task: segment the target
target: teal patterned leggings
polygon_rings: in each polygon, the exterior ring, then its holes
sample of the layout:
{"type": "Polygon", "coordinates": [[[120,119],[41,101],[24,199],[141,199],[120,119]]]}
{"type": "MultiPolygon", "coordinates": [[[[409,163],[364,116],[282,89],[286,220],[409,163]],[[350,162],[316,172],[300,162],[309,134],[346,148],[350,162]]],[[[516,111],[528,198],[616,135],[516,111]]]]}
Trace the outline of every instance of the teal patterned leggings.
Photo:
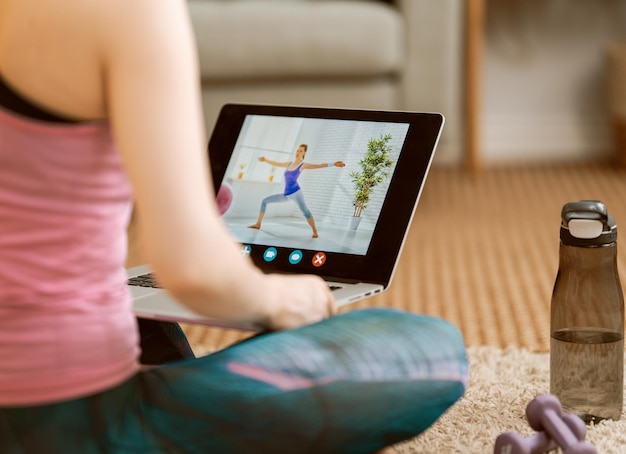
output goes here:
{"type": "Polygon", "coordinates": [[[0,408],[0,452],[4,454],[45,453],[142,453],[235,453],[368,453],[413,437],[424,431],[464,393],[468,376],[468,365],[462,337],[454,326],[440,319],[387,309],[367,309],[350,312],[298,329],[259,335],[208,356],[171,362],[136,375],[119,386],[92,396],[46,406],[19,408],[0,408]]]}

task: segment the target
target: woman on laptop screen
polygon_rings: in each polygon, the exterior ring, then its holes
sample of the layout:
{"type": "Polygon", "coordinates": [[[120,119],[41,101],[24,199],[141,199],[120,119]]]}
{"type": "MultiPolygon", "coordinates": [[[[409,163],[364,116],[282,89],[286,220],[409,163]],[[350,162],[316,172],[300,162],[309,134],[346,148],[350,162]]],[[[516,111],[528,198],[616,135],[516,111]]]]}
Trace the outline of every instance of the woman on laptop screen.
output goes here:
{"type": "Polygon", "coordinates": [[[341,161],[318,164],[303,163],[308,148],[308,144],[301,144],[296,151],[296,156],[294,161],[284,162],[279,162],[267,159],[263,156],[259,157],[259,161],[267,163],[275,167],[286,168],[284,175],[285,187],[283,193],[276,194],[266,197],[262,200],[257,222],[249,226],[249,228],[260,229],[268,204],[273,203],[280,203],[290,201],[295,202],[313,231],[312,238],[318,238],[318,233],[314,218],[306,204],[302,190],[298,183],[298,178],[303,170],[312,169],[318,169],[330,167],[345,167],[345,164],[341,161]]]}
{"type": "Polygon", "coordinates": [[[212,193],[201,112],[200,76],[186,1],[105,0],[0,0],[0,453],[219,453],[372,452],[421,433],[464,393],[468,370],[462,338],[454,326],[442,320],[385,309],[362,310],[337,315],[333,296],[320,277],[263,274],[244,256],[222,222],[212,193]],[[177,324],[159,324],[140,331],[131,307],[124,269],[131,202],[135,203],[143,255],[166,290],[187,307],[206,316],[254,324],[266,333],[202,358],[194,358],[177,324]],[[149,369],[139,367],[151,352],[168,349],[172,359],[149,369]]]}

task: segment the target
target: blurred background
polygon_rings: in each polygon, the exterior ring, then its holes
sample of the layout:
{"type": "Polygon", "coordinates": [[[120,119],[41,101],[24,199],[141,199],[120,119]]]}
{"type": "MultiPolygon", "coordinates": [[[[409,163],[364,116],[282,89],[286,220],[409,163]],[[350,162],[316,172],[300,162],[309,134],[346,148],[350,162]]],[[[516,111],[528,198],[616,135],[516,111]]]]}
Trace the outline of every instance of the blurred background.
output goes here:
{"type": "Polygon", "coordinates": [[[212,127],[220,107],[227,102],[250,102],[383,109],[399,109],[443,112],[447,121],[436,162],[458,164],[474,154],[478,165],[525,161],[550,162],[610,155],[615,144],[611,108],[626,119],[626,95],[623,87],[626,76],[626,44],[622,44],[626,36],[626,0],[188,0],[198,45],[208,132],[212,127]],[[609,93],[610,76],[617,82],[609,93]]]}
{"type": "Polygon", "coordinates": [[[612,152],[614,143],[610,108],[626,110],[624,87],[626,80],[626,0],[487,0],[485,32],[483,123],[483,156],[486,163],[523,160],[542,161],[568,160],[604,156],[612,152]],[[610,77],[615,78],[615,86],[609,91],[610,77]]]}

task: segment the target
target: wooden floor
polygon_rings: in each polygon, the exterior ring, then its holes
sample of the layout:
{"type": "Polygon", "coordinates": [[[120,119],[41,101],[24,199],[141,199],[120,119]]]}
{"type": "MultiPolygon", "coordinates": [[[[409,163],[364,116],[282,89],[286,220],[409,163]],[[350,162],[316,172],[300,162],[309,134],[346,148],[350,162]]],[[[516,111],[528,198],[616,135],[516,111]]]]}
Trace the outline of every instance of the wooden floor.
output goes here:
{"type": "MultiPolygon", "coordinates": [[[[626,169],[612,165],[599,163],[582,165],[524,166],[489,168],[475,176],[460,168],[440,166],[432,169],[405,244],[401,260],[389,291],[372,299],[357,303],[346,310],[378,306],[392,307],[412,312],[443,317],[459,327],[468,346],[488,345],[500,347],[515,346],[537,351],[548,351],[550,298],[558,265],[560,211],[564,203],[584,199],[601,199],[616,219],[619,227],[626,224],[626,169]]],[[[193,346],[200,353],[221,348],[244,337],[240,332],[197,326],[183,325],[193,346]]],[[[619,269],[626,270],[626,256],[619,252],[619,269]]],[[[626,233],[618,235],[626,244],[626,233]]]]}

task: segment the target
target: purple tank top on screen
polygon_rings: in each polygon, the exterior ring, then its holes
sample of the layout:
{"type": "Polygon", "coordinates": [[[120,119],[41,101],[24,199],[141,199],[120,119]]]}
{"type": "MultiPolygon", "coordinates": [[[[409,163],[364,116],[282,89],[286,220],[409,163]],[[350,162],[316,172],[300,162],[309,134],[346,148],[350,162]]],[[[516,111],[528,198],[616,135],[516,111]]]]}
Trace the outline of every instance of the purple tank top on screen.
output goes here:
{"type": "MultiPolygon", "coordinates": [[[[286,196],[294,193],[301,189],[297,181],[300,174],[303,163],[302,163],[292,171],[287,169],[284,173],[284,178],[285,184],[284,195],[286,196]]],[[[287,166],[291,165],[291,163],[287,166]]]]}

